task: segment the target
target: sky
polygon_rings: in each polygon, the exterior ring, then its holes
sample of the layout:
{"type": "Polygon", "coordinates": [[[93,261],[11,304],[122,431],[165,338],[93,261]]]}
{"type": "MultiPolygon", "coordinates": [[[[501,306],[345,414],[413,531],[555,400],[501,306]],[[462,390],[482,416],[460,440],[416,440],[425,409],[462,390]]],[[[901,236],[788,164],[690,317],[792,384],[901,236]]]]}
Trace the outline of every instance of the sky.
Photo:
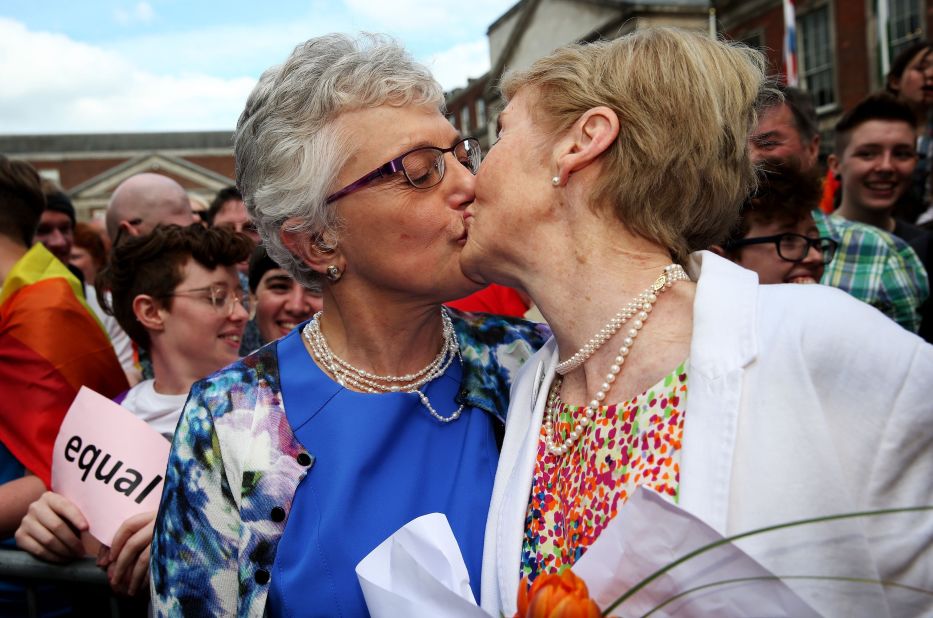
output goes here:
{"type": "Polygon", "coordinates": [[[471,0],[462,3],[445,0],[287,0],[210,2],[199,0],[0,0],[0,134],[12,134],[232,130],[249,92],[264,69],[282,62],[296,45],[312,37],[330,32],[385,32],[399,39],[418,61],[426,64],[446,90],[466,85],[468,77],[479,77],[489,69],[487,27],[515,3],[511,0],[471,0]]]}

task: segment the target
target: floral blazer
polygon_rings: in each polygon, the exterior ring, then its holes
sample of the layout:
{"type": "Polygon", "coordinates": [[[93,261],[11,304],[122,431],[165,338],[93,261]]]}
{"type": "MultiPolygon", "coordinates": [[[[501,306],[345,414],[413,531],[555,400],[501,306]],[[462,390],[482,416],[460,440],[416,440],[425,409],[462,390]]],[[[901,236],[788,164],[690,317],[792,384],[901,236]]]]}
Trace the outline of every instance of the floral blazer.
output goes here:
{"type": "MultiPolygon", "coordinates": [[[[151,550],[151,592],[155,616],[260,616],[264,613],[271,570],[297,487],[314,463],[314,454],[306,451],[293,435],[282,402],[275,342],[194,385],[175,433],[151,550]]],[[[463,384],[457,399],[461,403],[481,408],[504,422],[512,380],[521,365],[551,336],[547,326],[510,318],[450,311],[464,361],[463,384]]]]}

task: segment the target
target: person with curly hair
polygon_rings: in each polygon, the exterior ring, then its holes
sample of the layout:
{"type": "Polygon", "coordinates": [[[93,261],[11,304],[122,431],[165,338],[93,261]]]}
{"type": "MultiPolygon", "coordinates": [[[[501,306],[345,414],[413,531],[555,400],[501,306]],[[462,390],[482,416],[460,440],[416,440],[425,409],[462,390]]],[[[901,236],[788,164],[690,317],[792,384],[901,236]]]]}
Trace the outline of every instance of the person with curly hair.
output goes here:
{"type": "MultiPolygon", "coordinates": [[[[148,235],[130,236],[114,247],[110,264],[101,272],[98,281],[111,292],[109,298],[98,289],[99,301],[137,344],[150,352],[155,378],[140,382],[116,400],[170,440],[192,384],[237,360],[240,340],[248,315],[248,297],[240,287],[235,265],[249,255],[251,242],[240,235],[220,229],[209,230],[196,223],[186,228],[174,225],[158,226],[148,235]]],[[[63,562],[85,555],[79,533],[88,529],[87,519],[66,497],[48,491],[31,505],[16,534],[17,545],[39,558],[53,562],[63,562]]],[[[110,548],[102,548],[98,563],[107,569],[111,586],[117,591],[134,595],[146,584],[155,512],[130,517],[119,529],[110,548]]]]}

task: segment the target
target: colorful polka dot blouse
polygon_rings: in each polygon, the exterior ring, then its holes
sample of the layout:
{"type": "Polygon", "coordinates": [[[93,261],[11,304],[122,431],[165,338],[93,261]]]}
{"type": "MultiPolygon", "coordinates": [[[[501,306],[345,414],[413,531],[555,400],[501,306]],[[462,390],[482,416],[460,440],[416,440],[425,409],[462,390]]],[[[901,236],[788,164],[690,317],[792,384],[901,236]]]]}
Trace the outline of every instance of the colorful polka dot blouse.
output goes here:
{"type": "MultiPolygon", "coordinates": [[[[521,575],[532,581],[539,573],[559,573],[579,559],[638,486],[643,485],[678,499],[680,454],[687,390],[687,360],[672,372],[643,393],[624,403],[600,407],[578,441],[563,455],[558,457],[547,452],[545,442],[545,430],[542,424],[522,547],[521,575]]],[[[558,401],[558,418],[555,427],[555,440],[559,442],[566,438],[572,421],[583,419],[584,406],[570,406],[558,401]]]]}

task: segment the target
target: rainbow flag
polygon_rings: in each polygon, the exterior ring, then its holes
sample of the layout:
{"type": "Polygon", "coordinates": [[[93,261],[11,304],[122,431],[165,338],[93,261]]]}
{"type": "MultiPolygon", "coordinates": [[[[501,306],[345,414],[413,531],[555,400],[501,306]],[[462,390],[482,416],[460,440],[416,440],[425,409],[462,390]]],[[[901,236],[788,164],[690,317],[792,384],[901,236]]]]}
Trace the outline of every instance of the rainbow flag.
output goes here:
{"type": "Polygon", "coordinates": [[[53,446],[62,420],[82,384],[110,398],[126,390],[128,384],[105,331],[84,300],[80,282],[50,253],[40,244],[36,244],[13,267],[0,290],[0,440],[24,467],[39,477],[49,486],[53,446]]]}

